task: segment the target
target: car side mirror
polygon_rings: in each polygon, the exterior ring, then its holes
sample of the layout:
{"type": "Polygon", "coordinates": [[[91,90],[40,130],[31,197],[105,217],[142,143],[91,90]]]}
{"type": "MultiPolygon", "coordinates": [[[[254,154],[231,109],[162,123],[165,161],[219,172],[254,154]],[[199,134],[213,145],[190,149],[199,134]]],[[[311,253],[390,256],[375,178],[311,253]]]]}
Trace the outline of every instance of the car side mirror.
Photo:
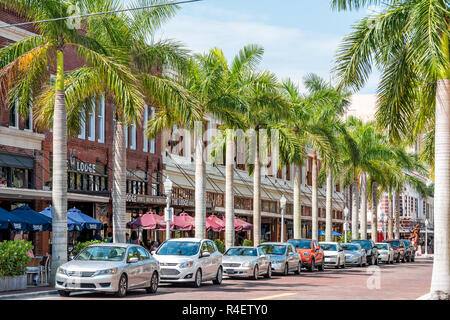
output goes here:
{"type": "Polygon", "coordinates": [[[69,261],[73,260],[74,258],[74,256],[72,255],[69,256],[69,261]]]}
{"type": "Polygon", "coordinates": [[[210,255],[211,254],[207,251],[205,251],[201,253],[201,257],[209,257],[210,255]]]}
{"type": "Polygon", "coordinates": [[[128,259],[127,262],[128,263],[136,263],[140,260],[136,257],[132,257],[128,259]]]}

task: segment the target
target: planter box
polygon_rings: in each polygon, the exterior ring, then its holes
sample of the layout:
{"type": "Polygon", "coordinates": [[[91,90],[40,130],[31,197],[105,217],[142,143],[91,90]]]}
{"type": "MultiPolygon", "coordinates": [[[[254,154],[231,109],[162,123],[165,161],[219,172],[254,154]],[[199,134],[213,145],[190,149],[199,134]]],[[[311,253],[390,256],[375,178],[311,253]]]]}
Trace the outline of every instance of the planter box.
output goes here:
{"type": "Polygon", "coordinates": [[[0,292],[3,291],[27,290],[27,275],[20,275],[22,276],[18,276],[10,277],[12,276],[6,277],[4,278],[0,277],[0,292]]]}

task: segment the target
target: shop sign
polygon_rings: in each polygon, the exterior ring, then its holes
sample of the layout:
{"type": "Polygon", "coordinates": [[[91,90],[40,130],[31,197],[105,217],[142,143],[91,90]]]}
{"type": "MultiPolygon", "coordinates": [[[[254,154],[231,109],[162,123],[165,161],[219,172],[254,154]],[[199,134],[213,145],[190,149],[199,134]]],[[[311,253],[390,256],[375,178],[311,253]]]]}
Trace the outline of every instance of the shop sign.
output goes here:
{"type": "Polygon", "coordinates": [[[88,173],[93,174],[95,173],[104,174],[102,168],[97,168],[96,164],[87,162],[81,161],[77,159],[76,150],[71,149],[69,150],[70,156],[68,163],[68,170],[71,171],[75,171],[81,173],[88,173]]]}
{"type": "MultiPolygon", "coordinates": [[[[160,196],[150,196],[134,194],[127,194],[127,198],[126,201],[132,203],[136,203],[156,205],[166,205],[166,197],[160,196]]],[[[171,198],[171,206],[190,207],[195,207],[195,203],[193,200],[176,198],[171,198]]],[[[206,202],[206,207],[210,208],[214,207],[212,202],[206,202]]]]}

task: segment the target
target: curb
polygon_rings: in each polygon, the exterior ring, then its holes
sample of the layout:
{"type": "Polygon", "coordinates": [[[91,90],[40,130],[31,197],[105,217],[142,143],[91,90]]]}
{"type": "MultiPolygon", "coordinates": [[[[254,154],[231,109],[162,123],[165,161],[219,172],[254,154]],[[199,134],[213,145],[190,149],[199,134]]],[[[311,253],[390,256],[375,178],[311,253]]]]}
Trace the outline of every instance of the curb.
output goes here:
{"type": "Polygon", "coordinates": [[[430,294],[428,293],[416,299],[417,300],[429,300],[430,298],[430,294]]]}
{"type": "Polygon", "coordinates": [[[25,293],[21,293],[6,295],[0,295],[0,300],[20,299],[22,299],[40,296],[43,295],[52,295],[57,294],[57,290],[49,290],[45,291],[40,291],[25,293]]]}

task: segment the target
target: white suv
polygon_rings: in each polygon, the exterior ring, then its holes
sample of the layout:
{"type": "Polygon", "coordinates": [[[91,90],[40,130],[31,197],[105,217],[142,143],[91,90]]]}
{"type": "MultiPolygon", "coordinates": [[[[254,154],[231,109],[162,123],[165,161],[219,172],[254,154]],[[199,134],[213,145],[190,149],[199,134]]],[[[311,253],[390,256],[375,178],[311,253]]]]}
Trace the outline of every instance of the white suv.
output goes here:
{"type": "Polygon", "coordinates": [[[222,255],[218,250],[213,241],[208,239],[186,238],[180,238],[176,239],[171,239],[164,242],[152,256],[160,263],[160,282],[185,283],[191,281],[194,287],[200,287],[203,281],[212,280],[214,284],[221,284],[223,275],[222,255]]]}

